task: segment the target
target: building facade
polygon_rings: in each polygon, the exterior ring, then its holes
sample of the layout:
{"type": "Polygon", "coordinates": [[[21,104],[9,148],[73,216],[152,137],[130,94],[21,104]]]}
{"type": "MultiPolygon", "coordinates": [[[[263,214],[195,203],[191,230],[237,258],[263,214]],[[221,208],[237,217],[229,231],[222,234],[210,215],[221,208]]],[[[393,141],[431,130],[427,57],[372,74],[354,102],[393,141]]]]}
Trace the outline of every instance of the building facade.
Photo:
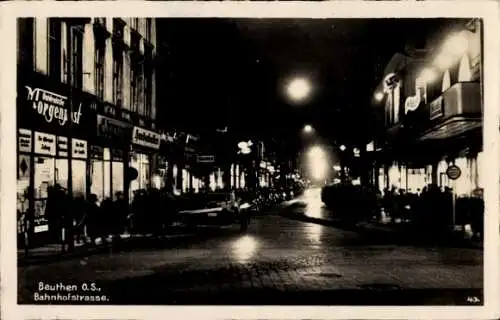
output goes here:
{"type": "Polygon", "coordinates": [[[18,75],[17,79],[18,173],[18,217],[29,215],[35,233],[47,231],[46,207],[49,188],[58,184],[74,197],[85,197],[94,193],[100,201],[106,198],[113,198],[120,192],[130,201],[135,190],[154,186],[156,169],[161,140],[155,125],[156,112],[155,95],[156,23],[153,18],[23,18],[18,20],[18,75]]]}
{"type": "Polygon", "coordinates": [[[372,180],[381,189],[394,187],[416,193],[430,183],[442,188],[451,187],[458,197],[469,197],[476,191],[484,187],[484,178],[481,167],[483,157],[482,148],[483,108],[482,91],[482,25],[480,20],[474,19],[465,22],[461,21],[450,25],[429,35],[425,47],[406,54],[396,53],[385,69],[384,79],[374,94],[375,107],[383,110],[386,133],[370,144],[370,152],[375,160],[372,180]],[[462,174],[455,180],[448,179],[447,168],[453,165],[458,166],[462,174]]]}

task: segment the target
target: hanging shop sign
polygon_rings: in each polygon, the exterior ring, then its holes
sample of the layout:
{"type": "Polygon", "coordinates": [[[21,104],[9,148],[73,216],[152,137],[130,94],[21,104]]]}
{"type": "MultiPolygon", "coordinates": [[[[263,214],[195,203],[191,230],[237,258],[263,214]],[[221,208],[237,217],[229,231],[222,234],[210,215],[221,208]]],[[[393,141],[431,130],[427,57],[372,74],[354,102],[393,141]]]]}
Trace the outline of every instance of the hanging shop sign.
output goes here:
{"type": "Polygon", "coordinates": [[[430,114],[430,120],[433,120],[441,117],[442,115],[443,117],[443,98],[444,97],[440,96],[429,104],[430,114]]]}
{"type": "Polygon", "coordinates": [[[211,163],[215,162],[215,156],[213,155],[201,155],[197,156],[197,162],[200,163],[211,163]]]}
{"type": "Polygon", "coordinates": [[[58,136],[57,139],[57,153],[58,157],[67,157],[68,155],[68,141],[67,137],[58,136]]]}
{"type": "Polygon", "coordinates": [[[80,159],[86,159],[87,157],[87,141],[82,140],[78,139],[72,139],[72,154],[73,158],[80,159]]]}
{"type": "Polygon", "coordinates": [[[18,136],[18,148],[19,152],[26,152],[28,153],[32,151],[32,132],[31,130],[23,129],[19,129],[18,136]]]}
{"type": "Polygon", "coordinates": [[[151,148],[157,150],[160,148],[161,138],[160,134],[155,132],[138,127],[134,127],[133,129],[132,136],[132,143],[141,146],[151,148]]]}
{"type": "Polygon", "coordinates": [[[35,136],[34,151],[35,153],[43,155],[55,156],[56,154],[56,137],[55,135],[38,132],[35,132],[35,136]]]}
{"type": "Polygon", "coordinates": [[[454,165],[452,165],[447,168],[446,173],[449,179],[454,180],[458,179],[461,175],[461,170],[458,166],[454,165]]]}

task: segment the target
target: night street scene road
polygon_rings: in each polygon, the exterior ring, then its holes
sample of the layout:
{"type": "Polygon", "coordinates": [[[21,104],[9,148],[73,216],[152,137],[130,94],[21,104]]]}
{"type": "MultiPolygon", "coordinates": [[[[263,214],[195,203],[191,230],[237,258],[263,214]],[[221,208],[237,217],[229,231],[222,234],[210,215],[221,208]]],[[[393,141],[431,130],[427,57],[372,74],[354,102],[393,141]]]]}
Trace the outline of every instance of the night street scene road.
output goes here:
{"type": "Polygon", "coordinates": [[[483,305],[483,262],[485,163],[483,144],[483,21],[478,18],[373,19],[209,18],[36,18],[17,19],[17,254],[18,304],[178,305],[483,305]]]}

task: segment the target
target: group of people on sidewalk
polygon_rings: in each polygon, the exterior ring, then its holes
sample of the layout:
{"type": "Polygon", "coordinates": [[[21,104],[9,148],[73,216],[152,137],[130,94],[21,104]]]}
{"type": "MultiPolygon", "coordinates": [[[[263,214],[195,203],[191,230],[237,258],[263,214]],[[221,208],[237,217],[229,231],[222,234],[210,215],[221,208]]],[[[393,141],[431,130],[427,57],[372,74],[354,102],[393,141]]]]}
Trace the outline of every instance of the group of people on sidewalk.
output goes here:
{"type": "Polygon", "coordinates": [[[381,215],[388,216],[393,223],[404,222],[410,222],[419,229],[424,229],[431,234],[437,234],[445,230],[451,226],[469,227],[473,233],[473,237],[480,239],[483,233],[484,221],[484,203],[481,190],[475,190],[472,196],[464,197],[457,197],[453,194],[453,190],[448,187],[441,188],[433,184],[429,184],[421,190],[419,189],[415,192],[407,192],[403,189],[398,189],[394,187],[390,190],[386,188],[383,192],[378,194],[381,203],[380,208],[381,215]]]}
{"type": "Polygon", "coordinates": [[[58,185],[49,188],[45,213],[48,221],[48,242],[61,244],[64,251],[74,249],[75,243],[92,244],[105,243],[109,238],[119,239],[123,233],[137,233],[142,234],[149,233],[160,234],[165,232],[165,228],[175,220],[176,210],[172,193],[162,190],[155,189],[143,190],[135,190],[130,207],[122,192],[116,192],[113,198],[105,198],[100,203],[96,194],[90,194],[86,200],[83,196],[69,197],[66,190],[58,185]]]}
{"type": "Polygon", "coordinates": [[[456,198],[451,188],[442,188],[431,184],[416,192],[407,191],[395,187],[381,191],[373,186],[345,184],[337,184],[323,188],[322,200],[332,211],[334,215],[346,221],[358,222],[371,219],[375,216],[378,221],[386,223],[406,223],[417,230],[423,230],[430,236],[437,236],[450,230],[450,227],[460,226],[470,229],[473,237],[479,240],[483,235],[484,213],[484,203],[481,190],[475,190],[472,196],[456,198]]]}

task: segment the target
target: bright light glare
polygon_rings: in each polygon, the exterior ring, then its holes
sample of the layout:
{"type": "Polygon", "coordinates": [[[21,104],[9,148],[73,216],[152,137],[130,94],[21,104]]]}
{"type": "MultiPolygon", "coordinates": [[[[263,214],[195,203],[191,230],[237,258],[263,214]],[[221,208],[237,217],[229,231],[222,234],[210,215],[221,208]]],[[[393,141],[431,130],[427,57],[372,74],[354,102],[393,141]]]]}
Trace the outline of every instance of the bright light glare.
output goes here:
{"type": "Polygon", "coordinates": [[[432,69],[431,69],[428,68],[423,70],[420,77],[427,83],[428,83],[432,82],[436,80],[437,76],[436,72],[432,69]]]}
{"type": "Polygon", "coordinates": [[[440,53],[442,54],[439,54],[434,62],[435,65],[442,70],[446,70],[450,68],[453,64],[455,60],[453,56],[444,52],[440,53]]]}
{"type": "Polygon", "coordinates": [[[304,131],[307,133],[313,132],[312,131],[312,127],[311,125],[307,125],[304,127],[304,131]]]}
{"type": "Polygon", "coordinates": [[[325,153],[322,149],[321,147],[317,146],[311,148],[309,152],[309,157],[311,173],[313,178],[317,180],[319,180],[325,178],[326,173],[327,169],[327,161],[325,153]]]}
{"type": "Polygon", "coordinates": [[[384,99],[384,94],[381,92],[377,92],[375,95],[375,99],[378,101],[382,101],[383,97],[384,99]]]}
{"type": "Polygon", "coordinates": [[[346,150],[346,146],[345,145],[341,145],[340,148],[341,151],[345,151],[346,150]]]}
{"type": "Polygon", "coordinates": [[[460,32],[460,33],[454,35],[449,38],[446,42],[444,46],[444,50],[448,53],[454,55],[461,55],[467,51],[468,47],[468,41],[467,37],[464,32],[460,32]]]}
{"type": "Polygon", "coordinates": [[[334,165],[333,168],[335,171],[341,171],[341,167],[338,165],[334,165]]]}
{"type": "Polygon", "coordinates": [[[288,94],[293,100],[297,100],[297,101],[305,99],[309,94],[311,89],[310,86],[309,82],[304,79],[295,79],[289,84],[288,89],[288,94]]]}

